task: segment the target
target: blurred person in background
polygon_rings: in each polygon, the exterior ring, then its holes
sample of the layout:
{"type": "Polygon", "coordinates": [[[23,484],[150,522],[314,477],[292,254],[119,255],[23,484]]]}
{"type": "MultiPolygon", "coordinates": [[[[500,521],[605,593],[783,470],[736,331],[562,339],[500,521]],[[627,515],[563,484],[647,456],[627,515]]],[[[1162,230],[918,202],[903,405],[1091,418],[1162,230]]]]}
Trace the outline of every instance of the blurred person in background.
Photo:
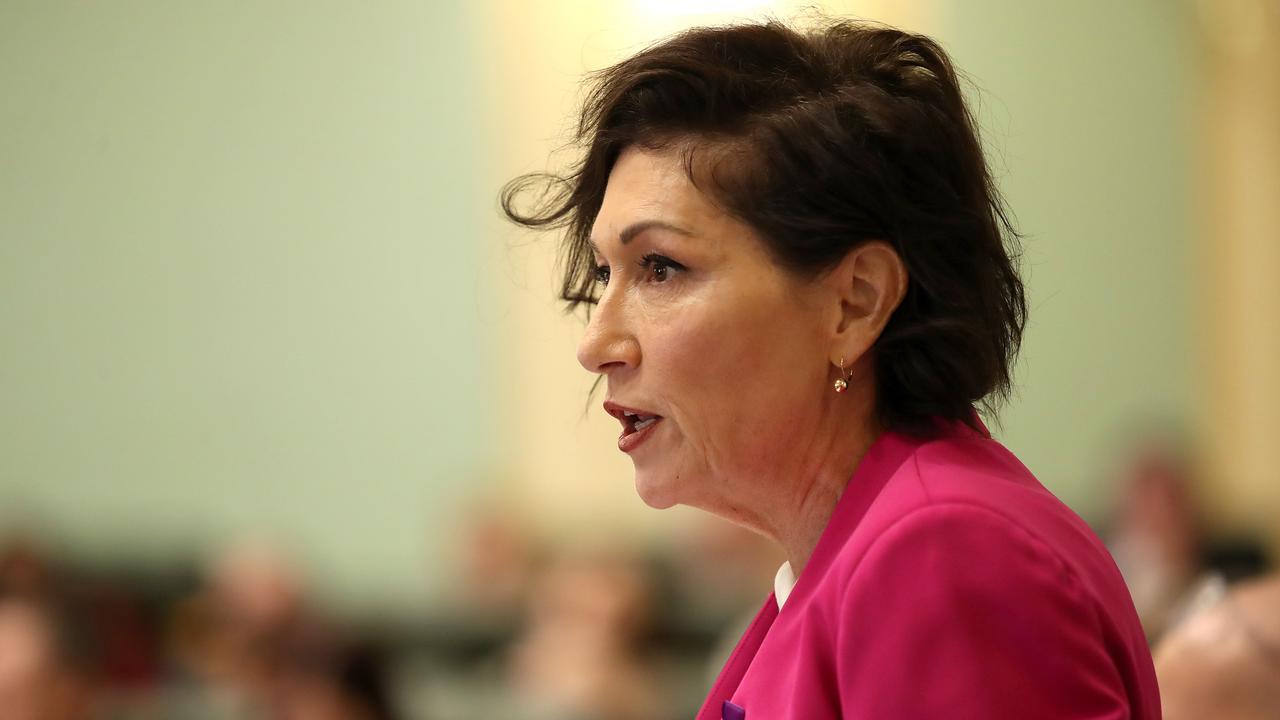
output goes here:
{"type": "Polygon", "coordinates": [[[160,681],[158,647],[146,604],[128,583],[108,577],[86,576],[68,570],[57,561],[41,542],[28,535],[15,535],[0,545],[0,718],[73,718],[132,717],[151,703],[160,681]]]}
{"type": "Polygon", "coordinates": [[[570,552],[554,561],[538,581],[530,597],[526,627],[511,649],[508,675],[523,717],[553,720],[644,720],[664,716],[664,699],[652,677],[638,642],[650,623],[652,580],[642,565],[622,555],[570,552]]]}
{"type": "Polygon", "coordinates": [[[1203,541],[1198,507],[1192,494],[1188,463],[1172,437],[1152,435],[1135,443],[1122,460],[1121,475],[1116,485],[1121,490],[1105,535],[1113,555],[1126,580],[1148,638],[1154,641],[1159,638],[1203,569],[1203,541]]]}
{"type": "Polygon", "coordinates": [[[271,720],[389,720],[394,716],[377,655],[347,644],[339,632],[307,603],[301,576],[294,566],[270,547],[248,543],[231,547],[214,559],[204,588],[174,608],[169,637],[182,677],[168,699],[168,706],[184,716],[204,718],[260,718],[271,720]]]}
{"type": "Polygon", "coordinates": [[[689,30],[595,75],[577,130],[586,155],[568,176],[537,174],[515,179],[502,193],[507,216],[527,228],[567,227],[563,297],[572,307],[587,303],[590,320],[578,351],[580,363],[607,381],[605,409],[623,425],[618,447],[632,457],[639,496],[651,506],[693,505],[753,529],[779,544],[786,556],[771,594],[712,687],[697,719],[950,718],[1157,718],[1161,714],[1150,653],[1123,578],[1100,540],[986,431],[974,405],[992,415],[1010,387],[1010,374],[1025,322],[1025,293],[1015,266],[1016,242],[949,59],[933,40],[879,25],[832,21],[801,31],[777,22],[689,30]]]}
{"type": "Polygon", "coordinates": [[[1156,646],[1169,628],[1196,598],[1196,589],[1211,583],[1226,584],[1260,575],[1270,568],[1270,560],[1262,539],[1246,534],[1224,536],[1207,533],[1202,505],[1196,494],[1188,440],[1178,432],[1147,430],[1124,448],[1114,488],[1119,489],[1104,535],[1128,586],[1151,646],[1156,646]]]}
{"type": "Polygon", "coordinates": [[[216,717],[258,716],[272,708],[283,666],[285,644],[308,622],[300,578],[292,565],[268,546],[248,543],[225,549],[211,561],[203,587],[174,608],[170,631],[171,650],[186,681],[178,697],[183,707],[216,717]]]}
{"type": "Polygon", "coordinates": [[[449,588],[455,593],[451,599],[468,615],[480,620],[504,626],[513,623],[525,603],[537,571],[541,549],[533,531],[518,513],[494,501],[479,503],[467,515],[458,532],[461,539],[457,544],[453,563],[458,582],[449,588]]]}
{"type": "Polygon", "coordinates": [[[49,605],[32,597],[21,595],[0,595],[0,717],[4,720],[81,720],[93,717],[93,689],[90,677],[83,667],[74,662],[66,631],[66,623],[60,622],[49,605]]]}
{"type": "Polygon", "coordinates": [[[1208,586],[1208,597],[1156,647],[1156,667],[1160,682],[1165,718],[1169,720],[1273,720],[1280,717],[1280,576],[1271,575],[1237,585],[1228,592],[1222,584],[1208,586]]]}

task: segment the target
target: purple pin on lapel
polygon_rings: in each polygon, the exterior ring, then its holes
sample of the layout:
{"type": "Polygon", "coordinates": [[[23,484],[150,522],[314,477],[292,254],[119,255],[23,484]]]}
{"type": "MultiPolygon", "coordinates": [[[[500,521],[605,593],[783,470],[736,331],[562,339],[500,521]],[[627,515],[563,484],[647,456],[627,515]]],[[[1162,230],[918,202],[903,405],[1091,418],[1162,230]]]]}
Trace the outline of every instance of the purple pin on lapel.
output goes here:
{"type": "Polygon", "coordinates": [[[722,705],[722,720],[746,720],[746,712],[744,708],[729,701],[725,700],[722,705]]]}

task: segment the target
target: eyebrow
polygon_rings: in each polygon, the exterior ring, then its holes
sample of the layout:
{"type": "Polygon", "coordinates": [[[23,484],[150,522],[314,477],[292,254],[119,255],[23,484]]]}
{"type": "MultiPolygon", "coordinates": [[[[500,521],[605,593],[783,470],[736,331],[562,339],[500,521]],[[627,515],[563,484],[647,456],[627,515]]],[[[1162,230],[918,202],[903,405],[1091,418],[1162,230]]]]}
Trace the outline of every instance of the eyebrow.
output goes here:
{"type": "MultiPolygon", "coordinates": [[[[654,219],[638,221],[624,228],[619,234],[619,240],[622,245],[626,245],[641,233],[653,229],[665,230],[686,237],[692,237],[694,233],[684,228],[659,220],[654,219]]],[[[597,244],[594,240],[589,238],[588,243],[594,252],[599,252],[597,244]]]]}

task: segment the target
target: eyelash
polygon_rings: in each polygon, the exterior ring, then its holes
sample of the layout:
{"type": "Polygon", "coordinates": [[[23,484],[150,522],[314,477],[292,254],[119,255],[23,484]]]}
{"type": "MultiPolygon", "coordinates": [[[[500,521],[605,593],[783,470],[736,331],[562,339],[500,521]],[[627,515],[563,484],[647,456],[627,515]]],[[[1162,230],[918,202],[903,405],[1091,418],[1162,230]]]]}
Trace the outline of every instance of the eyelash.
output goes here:
{"type": "MultiPolygon", "coordinates": [[[[670,279],[667,271],[672,270],[683,271],[685,267],[666,256],[655,253],[649,253],[642,257],[638,264],[641,269],[653,273],[652,277],[655,282],[662,283],[670,279]]],[[[592,271],[595,282],[602,285],[607,285],[611,276],[610,269],[607,265],[596,265],[592,271]]]]}

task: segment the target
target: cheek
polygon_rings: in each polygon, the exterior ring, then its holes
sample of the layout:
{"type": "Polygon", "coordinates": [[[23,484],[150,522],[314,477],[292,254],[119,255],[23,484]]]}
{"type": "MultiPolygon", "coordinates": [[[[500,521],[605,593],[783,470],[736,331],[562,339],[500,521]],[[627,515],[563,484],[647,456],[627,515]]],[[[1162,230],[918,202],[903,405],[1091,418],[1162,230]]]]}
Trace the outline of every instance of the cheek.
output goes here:
{"type": "Polygon", "coordinates": [[[707,304],[669,315],[670,319],[661,329],[661,361],[653,363],[662,369],[663,389],[672,407],[679,411],[676,418],[686,439],[708,467],[729,473],[737,465],[759,465],[760,459],[775,453],[777,446],[805,425],[805,407],[816,407],[816,390],[825,377],[815,374],[823,361],[815,358],[817,342],[809,324],[793,308],[776,303],[755,303],[739,300],[731,312],[716,312],[717,306],[707,304]]]}
{"type": "Polygon", "coordinates": [[[733,351],[717,341],[721,335],[707,318],[698,313],[681,314],[662,327],[660,349],[649,353],[663,395],[677,421],[686,442],[707,454],[722,433],[726,413],[734,411],[726,396],[733,384],[729,375],[733,369],[725,359],[733,356],[733,351]]]}

